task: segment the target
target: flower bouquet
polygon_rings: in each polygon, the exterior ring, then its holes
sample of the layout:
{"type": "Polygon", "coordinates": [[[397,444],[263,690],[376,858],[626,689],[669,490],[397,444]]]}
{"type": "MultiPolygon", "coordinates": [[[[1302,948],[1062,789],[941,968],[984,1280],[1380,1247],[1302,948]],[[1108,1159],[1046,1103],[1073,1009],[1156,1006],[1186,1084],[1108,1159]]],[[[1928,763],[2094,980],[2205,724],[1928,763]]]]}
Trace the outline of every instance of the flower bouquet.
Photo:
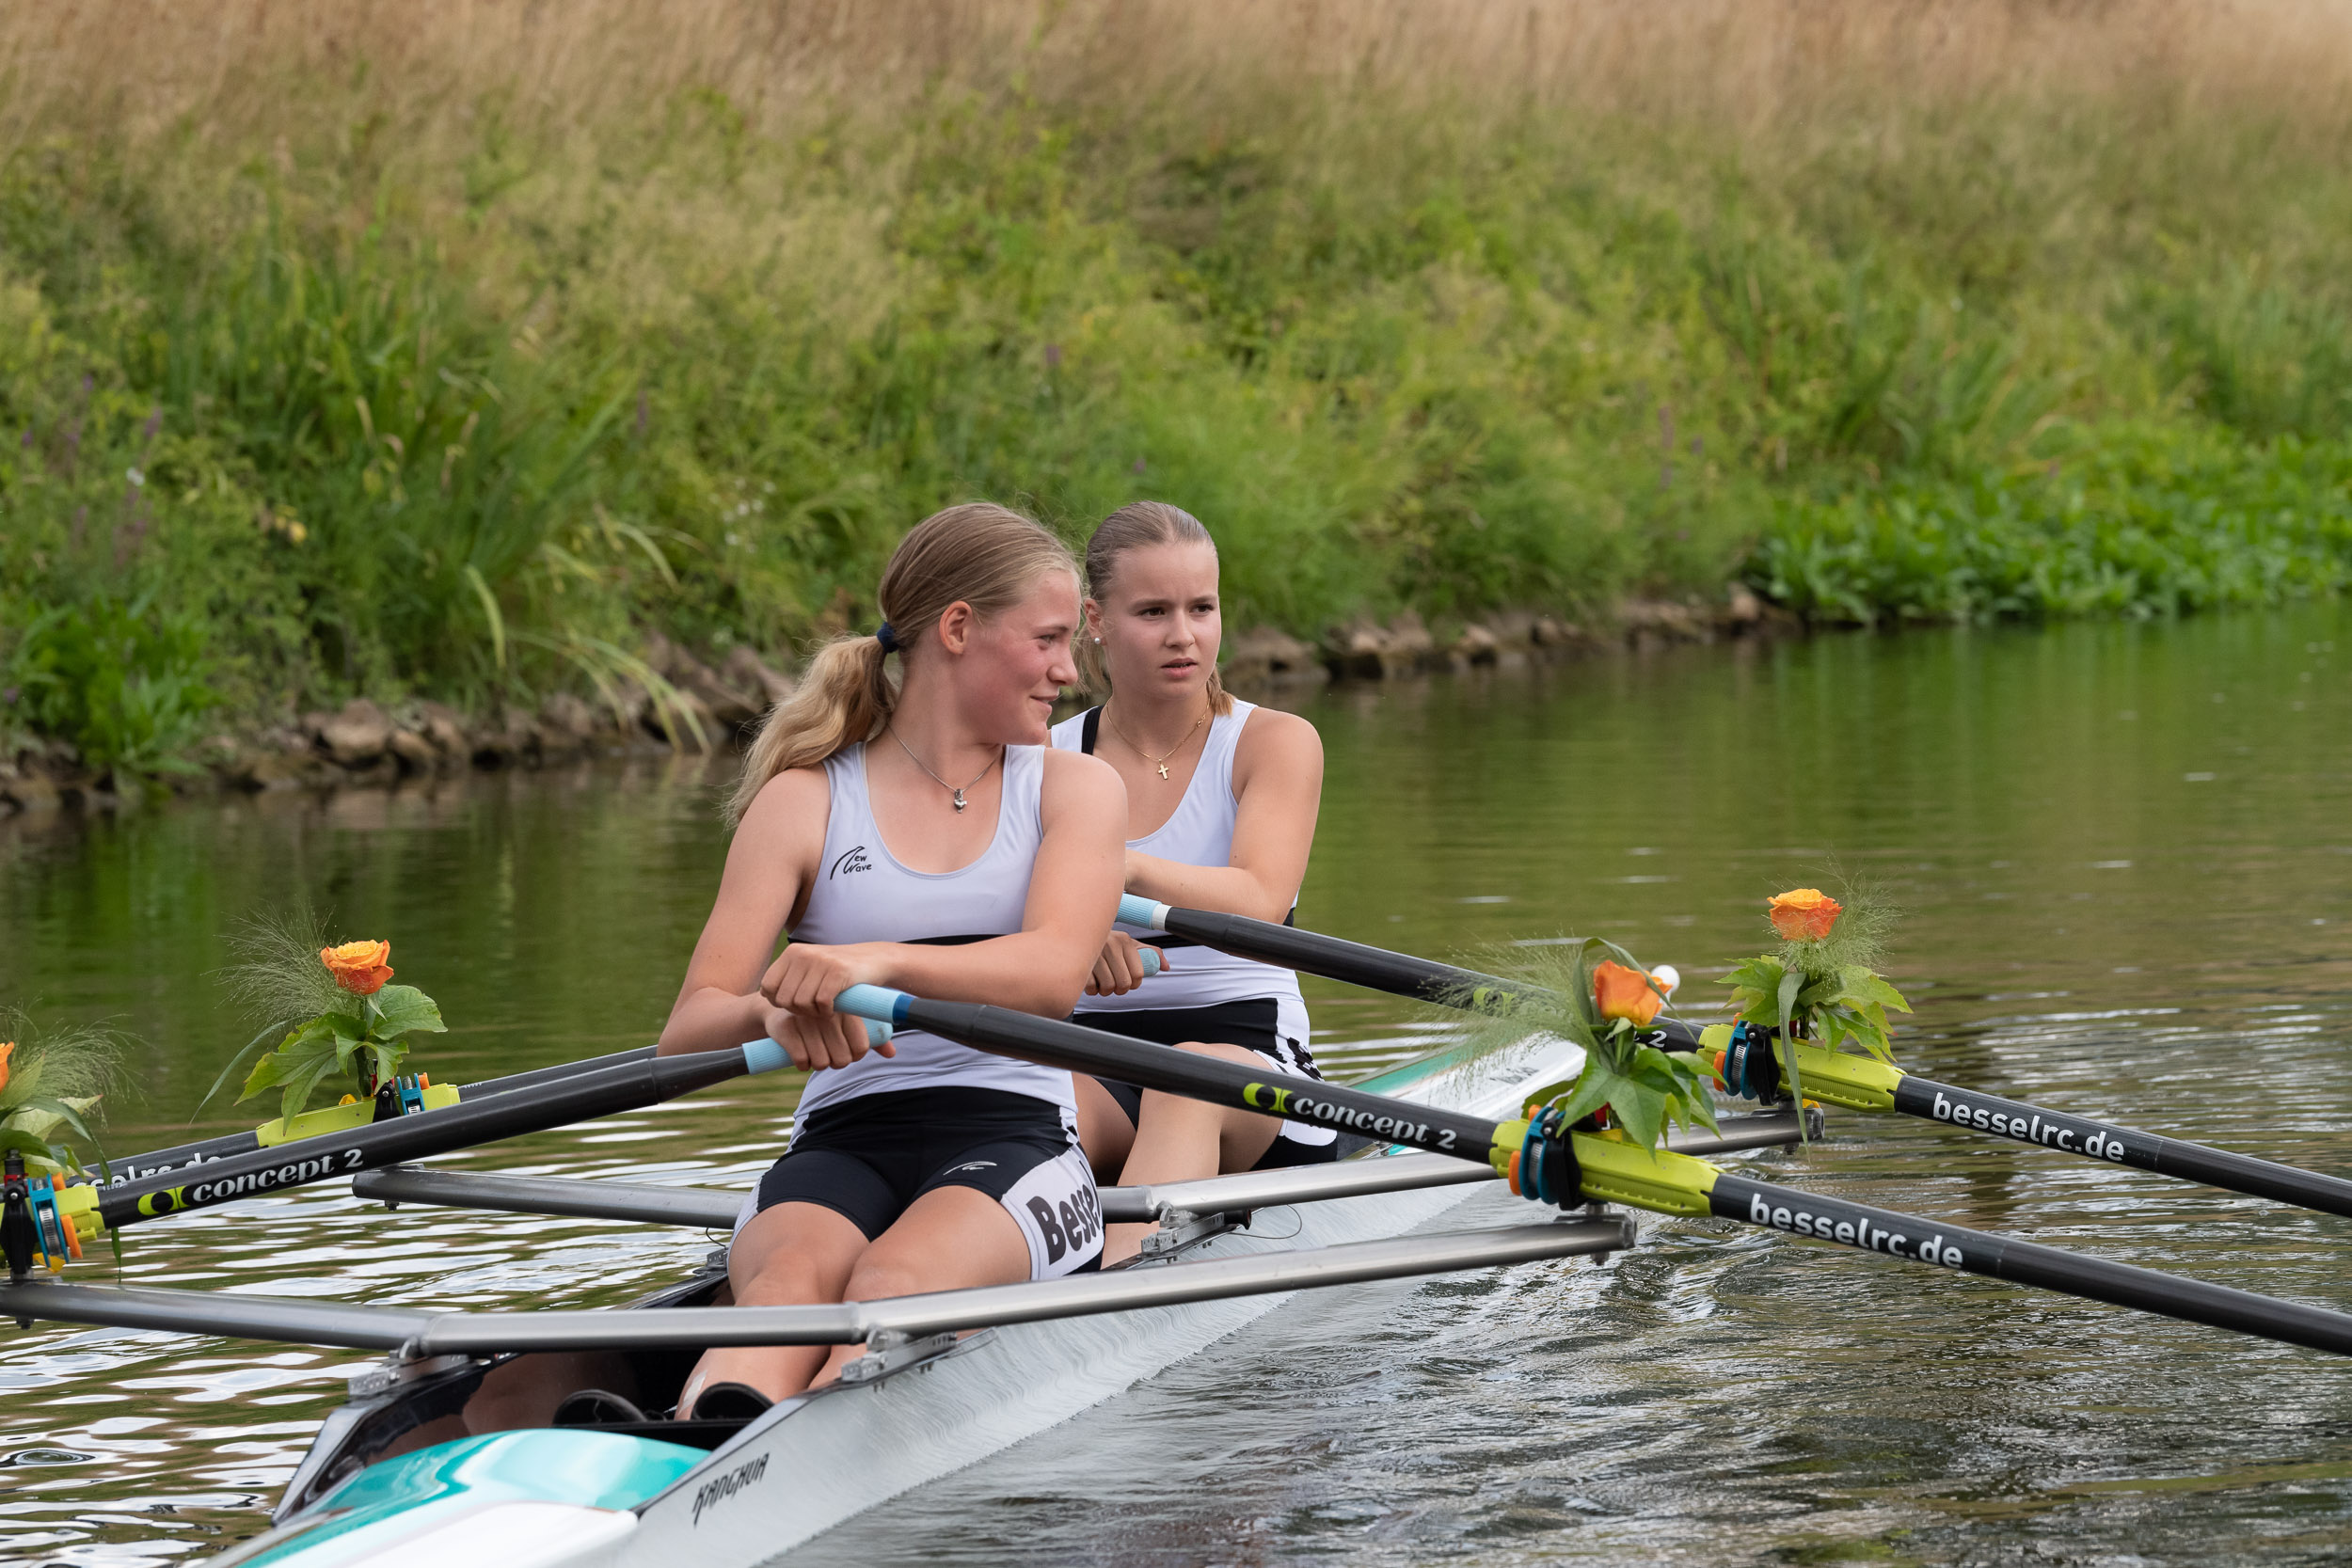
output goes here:
{"type": "Polygon", "coordinates": [[[1711,1077],[1698,1056],[1661,1049],[1644,1035],[1665,1006],[1676,978],[1668,972],[1650,973],[1621,947],[1598,938],[1568,940],[1534,967],[1529,989],[1499,996],[1488,991],[1455,1003],[1486,1015],[1473,1028],[1469,1049],[1476,1053],[1541,1030],[1581,1046],[1586,1064],[1573,1083],[1542,1090],[1535,1098],[1556,1105],[1565,1125],[1599,1117],[1645,1148],[1657,1147],[1672,1125],[1716,1128],[1711,1077]]]}
{"type": "Polygon", "coordinates": [[[414,986],[393,985],[389,942],[374,940],[314,946],[320,935],[307,914],[282,923],[259,923],[247,931],[247,961],[230,972],[230,986],[253,1012],[270,1019],[224,1070],[205,1098],[208,1101],[250,1060],[239,1101],[249,1100],[272,1089],[279,1091],[281,1119],[290,1124],[328,1079],[340,1073],[350,1086],[348,1098],[364,1100],[399,1076],[414,1034],[446,1032],[436,1002],[414,986]]]}
{"type": "MultiPolygon", "coordinates": [[[[1848,886],[1846,904],[1814,888],[1798,888],[1768,899],[1768,916],[1772,931],[1782,939],[1779,949],[1741,961],[1725,977],[1740,1024],[1777,1033],[1784,1042],[1811,1041],[1832,1052],[1849,1049],[1884,1062],[1892,1059],[1890,1010],[1910,1013],[1908,1001],[1874,968],[1883,958],[1883,937],[1894,918],[1866,891],[1848,886]]],[[[1736,1025],[1717,1024],[1702,1032],[1702,1045],[1712,1055],[1730,1046],[1736,1025]]],[[[1780,1052],[1791,1097],[1804,1100],[1796,1051],[1780,1052]]]]}
{"type": "Polygon", "coordinates": [[[19,1153],[28,1171],[63,1177],[85,1166],[75,1140],[96,1146],[88,1122],[118,1074],[119,1050],[114,1037],[97,1029],[55,1030],[37,1039],[21,1015],[0,1021],[10,1038],[0,1040],[0,1154],[19,1153]]]}

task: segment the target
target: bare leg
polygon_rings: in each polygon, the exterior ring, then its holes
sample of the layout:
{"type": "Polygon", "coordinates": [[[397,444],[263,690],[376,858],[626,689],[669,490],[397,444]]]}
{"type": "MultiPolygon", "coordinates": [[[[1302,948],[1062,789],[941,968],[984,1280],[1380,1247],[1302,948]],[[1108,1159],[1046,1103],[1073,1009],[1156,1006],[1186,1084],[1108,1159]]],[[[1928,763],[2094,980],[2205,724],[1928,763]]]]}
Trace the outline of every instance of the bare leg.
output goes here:
{"type": "MultiPolygon", "coordinates": [[[[1017,1224],[997,1200],[971,1187],[949,1186],[925,1193],[881,1236],[860,1254],[837,1300],[866,1301],[940,1291],[1019,1282],[1030,1278],[1031,1261],[1027,1243],[1017,1224]]],[[[833,1382],[842,1366],[865,1353],[862,1345],[835,1346],[810,1386],[833,1382]]]]}
{"type": "MultiPolygon", "coordinates": [[[[1191,1180],[1249,1168],[1263,1155],[1279,1130],[1280,1118],[1147,1089],[1132,1147],[1119,1180],[1123,1186],[1191,1180]]],[[[1133,1257],[1153,1227],[1147,1224],[1117,1224],[1106,1227],[1103,1263],[1105,1268],[1133,1257]]],[[[1235,1045],[1185,1042],[1177,1049],[1271,1069],[1263,1055],[1235,1045]]]]}
{"type": "Polygon", "coordinates": [[[1108,1181],[1116,1178],[1123,1166],[1134,1143],[1136,1130],[1120,1104],[1092,1076],[1073,1074],[1076,1092],[1076,1132],[1098,1181],[1108,1181]]]}
{"type": "MultiPolygon", "coordinates": [[[[844,1289],[868,1243],[857,1226],[839,1212],[817,1204],[789,1201],[761,1212],[738,1234],[730,1251],[729,1280],[735,1304],[748,1306],[833,1303],[845,1300],[844,1289]]],[[[706,1353],[686,1383],[678,1402],[680,1414],[690,1414],[702,1389],[714,1383],[738,1381],[777,1400],[801,1392],[827,1358],[823,1346],[717,1347],[706,1353]]]]}

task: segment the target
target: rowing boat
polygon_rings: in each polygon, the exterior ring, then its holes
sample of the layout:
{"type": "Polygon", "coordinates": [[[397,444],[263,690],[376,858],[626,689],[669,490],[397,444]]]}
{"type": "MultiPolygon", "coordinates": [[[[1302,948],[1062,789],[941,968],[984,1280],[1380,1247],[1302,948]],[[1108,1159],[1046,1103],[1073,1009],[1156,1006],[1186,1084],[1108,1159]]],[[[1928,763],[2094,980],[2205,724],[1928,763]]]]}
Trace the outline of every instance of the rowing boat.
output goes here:
{"type": "MultiPolygon", "coordinates": [[[[1482,1177],[1477,1165],[1380,1147],[1331,1166],[1243,1174],[1158,1188],[1106,1190],[1104,1218],[1160,1222],[1143,1259],[1107,1274],[838,1307],[769,1310],[847,1315],[835,1334],[868,1345],[839,1384],[778,1404],[755,1420],[588,1428],[514,1423],[492,1407],[537,1409],[589,1379],[627,1381],[648,1409],[671,1403],[696,1354],[691,1321],[723,1289],[724,1251],[627,1315],[642,1327],[682,1319],[676,1344],[567,1351],[559,1319],[614,1318],[612,1313],[533,1314],[531,1335],[484,1326],[474,1347],[442,1317],[371,1332],[413,1334],[389,1362],[355,1377],[351,1401],[329,1417],[275,1513],[273,1528],[218,1560],[305,1568],[432,1560],[437,1568],[667,1564],[688,1551],[708,1568],[765,1561],[871,1507],[1041,1432],[1239,1330],[1305,1287],[1605,1252],[1627,1240],[1621,1220],[1587,1218],[1453,1233],[1436,1229],[1482,1177]]],[[[357,1178],[354,1191],[380,1198],[709,1225],[731,1213],[739,1195],[477,1176],[398,1167],[357,1178]]],[[[1579,1052],[1541,1038],[1471,1062],[1426,1057],[1364,1085],[1435,1108],[1510,1116],[1531,1090],[1575,1073],[1579,1052]]],[[[1740,1148],[1791,1141],[1796,1121],[1786,1114],[1726,1121],[1724,1137],[1693,1140],[1692,1148],[1740,1148]]],[[[316,1306],[316,1338],[335,1343],[333,1316],[382,1310],[316,1306]]]]}
{"type": "Polygon", "coordinates": [[[389,1350],[321,1431],[264,1535],[224,1560],[324,1568],[440,1559],[508,1568],[625,1568],[691,1553],[719,1565],[768,1561],[867,1508],[1025,1439],[1229,1335],[1299,1290],[1606,1254],[1632,1243],[1631,1223],[1597,1208],[1613,1205],[1783,1231],[1961,1282],[1985,1276],[2336,1354],[2352,1354],[2352,1315],[1740,1176],[1693,1154],[1795,1141],[1803,1124],[1787,1109],[1660,1148],[1569,1118],[1593,1068],[1571,1043],[1539,1032],[1480,1056],[1440,1054],[1357,1086],[1313,1084],[1025,1013],[853,985],[834,1005],[875,1028],[912,1027],[1057,1070],[1090,1072],[1216,1104],[1292,1117],[1372,1141],[1345,1162],[1103,1193],[1099,1213],[1062,1215],[1066,1228],[1107,1221],[1157,1222],[1136,1262],[1091,1275],[866,1302],[749,1307],[724,1300],[724,1255],[632,1310],[440,1312],[154,1288],[98,1288],[31,1277],[35,1247],[55,1265],[76,1213],[107,1230],[347,1173],[355,1192],[376,1198],[716,1227],[728,1223],[740,1195],[421,1170],[403,1162],[630,1108],[783,1065],[770,1042],[668,1059],[589,1065],[548,1085],[322,1133],[283,1153],[268,1147],[106,1188],[31,1187],[11,1157],[0,1229],[10,1266],[0,1307],[6,1316],[389,1350]],[[777,1403],[752,1420],[555,1427],[566,1396],[595,1386],[658,1414],[675,1402],[694,1358],[713,1345],[864,1345],[835,1386],[777,1403]],[[1496,1178],[1569,1217],[1485,1229],[1442,1228],[1469,1183],[1496,1178]]]}

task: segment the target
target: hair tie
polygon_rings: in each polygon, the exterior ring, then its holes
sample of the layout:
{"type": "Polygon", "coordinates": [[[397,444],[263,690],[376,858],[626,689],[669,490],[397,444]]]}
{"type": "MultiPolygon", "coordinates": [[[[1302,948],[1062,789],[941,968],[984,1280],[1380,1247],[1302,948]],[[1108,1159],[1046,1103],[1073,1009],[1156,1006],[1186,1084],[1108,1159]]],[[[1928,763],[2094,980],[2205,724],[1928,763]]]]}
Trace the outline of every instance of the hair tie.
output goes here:
{"type": "Polygon", "coordinates": [[[897,633],[889,622],[883,621],[874,634],[885,655],[899,649],[900,645],[897,633]]]}

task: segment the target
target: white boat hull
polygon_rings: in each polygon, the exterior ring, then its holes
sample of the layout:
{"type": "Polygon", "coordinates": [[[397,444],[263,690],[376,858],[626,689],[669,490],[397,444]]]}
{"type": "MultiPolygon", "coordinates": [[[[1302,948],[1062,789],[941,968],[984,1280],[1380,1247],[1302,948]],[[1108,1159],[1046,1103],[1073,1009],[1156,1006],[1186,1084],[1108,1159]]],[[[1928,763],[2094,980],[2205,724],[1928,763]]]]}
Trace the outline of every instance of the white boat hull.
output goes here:
{"type": "MultiPolygon", "coordinates": [[[[839,1386],[781,1403],[631,1509],[506,1497],[469,1498],[464,1483],[398,1515],[341,1532],[316,1522],[333,1514],[352,1481],[225,1560],[318,1568],[400,1564],[448,1568],[734,1568],[769,1561],[857,1514],[1047,1430],[1215,1343],[1284,1305],[1292,1291],[1007,1326],[972,1336],[951,1352],[864,1385],[839,1386]]],[[[1257,1211],[1250,1229],[1227,1231],[1184,1250],[1183,1262],[1387,1239],[1430,1227],[1482,1187],[1453,1184],[1257,1211]]],[[[1581,1053],[1565,1042],[1541,1038],[1467,1064],[1413,1067],[1364,1086],[1414,1101],[1500,1119],[1517,1114],[1528,1091],[1573,1074],[1581,1053]]],[[[392,1463],[414,1464],[433,1455],[429,1449],[392,1463]]],[[[511,1433],[517,1443],[556,1433],[511,1433]]]]}

